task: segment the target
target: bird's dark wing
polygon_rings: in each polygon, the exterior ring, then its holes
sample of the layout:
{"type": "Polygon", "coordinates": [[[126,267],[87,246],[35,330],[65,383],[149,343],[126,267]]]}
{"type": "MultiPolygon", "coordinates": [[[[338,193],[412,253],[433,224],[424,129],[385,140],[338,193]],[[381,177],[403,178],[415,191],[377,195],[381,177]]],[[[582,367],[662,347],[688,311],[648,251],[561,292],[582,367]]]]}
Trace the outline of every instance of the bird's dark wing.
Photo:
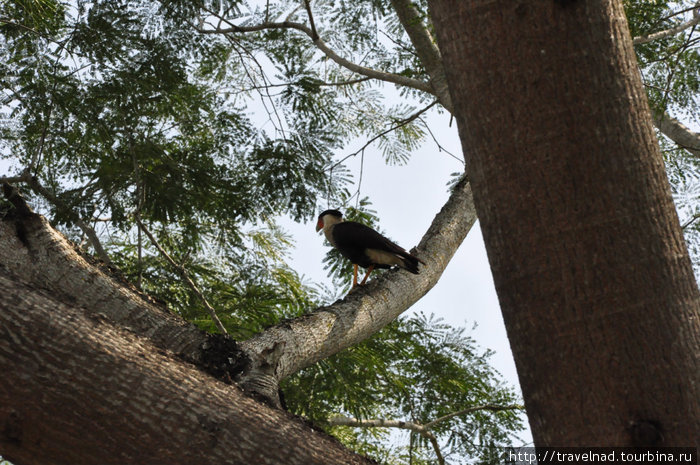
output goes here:
{"type": "Polygon", "coordinates": [[[346,221],[337,224],[334,226],[332,234],[337,247],[341,250],[347,248],[378,249],[397,254],[401,256],[411,256],[405,250],[390,240],[371,228],[360,223],[350,221],[346,221]]]}

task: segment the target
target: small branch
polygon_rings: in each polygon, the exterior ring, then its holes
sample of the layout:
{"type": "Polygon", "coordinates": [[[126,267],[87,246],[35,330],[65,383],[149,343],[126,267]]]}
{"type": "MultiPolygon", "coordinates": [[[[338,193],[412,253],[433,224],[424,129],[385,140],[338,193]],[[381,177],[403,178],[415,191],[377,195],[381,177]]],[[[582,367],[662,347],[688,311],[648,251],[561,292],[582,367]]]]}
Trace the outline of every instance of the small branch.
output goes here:
{"type": "Polygon", "coordinates": [[[335,417],[328,420],[330,424],[336,426],[363,427],[367,428],[382,427],[404,429],[417,433],[429,440],[435,452],[440,465],[445,465],[444,458],[440,450],[438,441],[435,435],[427,428],[423,425],[414,422],[379,419],[363,420],[345,417],[335,417]]]}
{"type": "Polygon", "coordinates": [[[71,207],[42,185],[36,176],[29,175],[29,170],[23,173],[30,176],[25,181],[30,187],[30,188],[69,216],[72,221],[79,227],[88,238],[98,257],[106,264],[111,266],[112,262],[100,242],[94,229],[82,220],[78,214],[74,212],[71,207]]]}
{"type": "Polygon", "coordinates": [[[699,219],[700,219],[700,213],[696,213],[684,224],[681,226],[684,230],[688,227],[692,225],[693,223],[699,219]]]}
{"type": "Polygon", "coordinates": [[[312,13],[309,0],[304,0],[304,4],[306,9],[309,20],[309,21],[311,28],[312,35],[311,37],[313,41],[315,41],[319,39],[318,33],[317,33],[312,13]]]}
{"type": "Polygon", "coordinates": [[[633,44],[636,45],[644,44],[653,41],[675,35],[700,23],[700,9],[696,6],[693,12],[693,18],[672,28],[657,32],[640,36],[633,39],[633,44]]]}
{"type": "Polygon", "coordinates": [[[137,213],[135,217],[138,226],[146,235],[159,252],[178,272],[186,283],[196,294],[200,299],[217,327],[222,334],[229,334],[216,314],[215,310],[209,303],[206,298],[196,284],[189,275],[186,269],[175,261],[162,247],[153,235],[145,226],[137,213]]]}
{"type": "Polygon", "coordinates": [[[369,146],[377,140],[398,129],[410,123],[419,118],[422,114],[426,112],[438,103],[437,100],[404,119],[397,121],[395,125],[376,135],[370,139],[358,150],[344,157],[329,168],[331,170],[338,166],[346,160],[364,152],[369,146]]]}
{"type": "Polygon", "coordinates": [[[484,405],[474,406],[455,412],[446,415],[430,422],[424,425],[425,429],[430,429],[434,426],[439,423],[450,419],[454,417],[463,415],[477,411],[484,410],[494,411],[515,410],[523,410],[524,406],[515,404],[511,405],[507,405],[503,406],[494,404],[486,404],[484,405]]]}
{"type": "Polygon", "coordinates": [[[377,428],[381,427],[402,429],[414,432],[429,440],[435,451],[440,464],[445,464],[444,459],[440,451],[437,437],[430,431],[436,424],[458,416],[482,410],[496,411],[511,410],[521,410],[525,408],[520,405],[507,405],[485,404],[486,405],[473,406],[441,417],[428,423],[422,424],[417,422],[396,420],[378,419],[359,419],[339,416],[328,419],[330,425],[371,428],[377,428]]]}

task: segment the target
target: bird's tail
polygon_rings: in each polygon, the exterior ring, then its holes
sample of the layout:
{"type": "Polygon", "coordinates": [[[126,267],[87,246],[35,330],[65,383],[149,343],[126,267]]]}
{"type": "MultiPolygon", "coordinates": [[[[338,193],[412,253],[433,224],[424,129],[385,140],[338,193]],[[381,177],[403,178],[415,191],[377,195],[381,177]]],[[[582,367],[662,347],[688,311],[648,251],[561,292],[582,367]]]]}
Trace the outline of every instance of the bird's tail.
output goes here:
{"type": "Polygon", "coordinates": [[[401,257],[402,258],[400,267],[414,274],[419,274],[418,268],[418,264],[421,263],[426,264],[422,260],[412,255],[407,253],[406,255],[401,257]]]}

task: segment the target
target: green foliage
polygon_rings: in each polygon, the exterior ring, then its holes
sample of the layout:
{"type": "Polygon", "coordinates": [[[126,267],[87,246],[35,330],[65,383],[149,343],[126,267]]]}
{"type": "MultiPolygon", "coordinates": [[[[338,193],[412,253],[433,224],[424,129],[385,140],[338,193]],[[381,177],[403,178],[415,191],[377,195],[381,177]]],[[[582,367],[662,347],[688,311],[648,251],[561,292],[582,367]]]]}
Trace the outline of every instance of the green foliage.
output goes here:
{"type": "MultiPolygon", "coordinates": [[[[452,328],[432,316],[416,315],[400,318],[369,339],[297,374],[284,383],[287,404],[293,412],[307,416],[323,424],[324,420],[336,414],[343,414],[363,419],[371,418],[400,419],[425,424],[444,416],[470,407],[487,404],[507,405],[519,402],[517,395],[500,381],[500,376],[488,365],[489,351],[480,354],[473,340],[461,329],[452,328]]],[[[490,447],[511,444],[512,432],[523,428],[517,411],[508,410],[500,412],[479,411],[454,417],[435,425],[432,431],[458,457],[487,456],[490,447]]],[[[414,435],[414,448],[431,457],[433,453],[430,445],[421,435],[414,435]]],[[[381,448],[385,433],[367,432],[362,441],[381,448]]],[[[347,435],[346,427],[332,427],[332,431],[347,435]]]]}
{"type": "MultiPolygon", "coordinates": [[[[698,40],[696,26],[686,31],[639,45],[635,48],[644,79],[651,106],[656,111],[682,108],[697,115],[698,108],[695,99],[700,86],[698,70],[700,58],[697,47],[698,40]]],[[[672,28],[692,18],[692,7],[696,6],[694,2],[682,1],[657,1],[648,2],[630,1],[625,2],[626,9],[632,36],[639,37],[672,28]]]]}

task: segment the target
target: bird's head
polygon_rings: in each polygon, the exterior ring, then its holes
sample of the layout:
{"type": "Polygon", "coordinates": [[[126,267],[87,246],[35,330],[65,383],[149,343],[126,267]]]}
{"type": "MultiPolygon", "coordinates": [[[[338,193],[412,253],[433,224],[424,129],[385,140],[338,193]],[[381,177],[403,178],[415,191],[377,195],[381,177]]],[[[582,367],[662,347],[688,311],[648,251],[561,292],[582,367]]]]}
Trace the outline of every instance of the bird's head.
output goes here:
{"type": "Polygon", "coordinates": [[[330,209],[324,211],[319,215],[316,227],[317,232],[326,227],[342,221],[342,213],[337,210],[330,209]]]}

